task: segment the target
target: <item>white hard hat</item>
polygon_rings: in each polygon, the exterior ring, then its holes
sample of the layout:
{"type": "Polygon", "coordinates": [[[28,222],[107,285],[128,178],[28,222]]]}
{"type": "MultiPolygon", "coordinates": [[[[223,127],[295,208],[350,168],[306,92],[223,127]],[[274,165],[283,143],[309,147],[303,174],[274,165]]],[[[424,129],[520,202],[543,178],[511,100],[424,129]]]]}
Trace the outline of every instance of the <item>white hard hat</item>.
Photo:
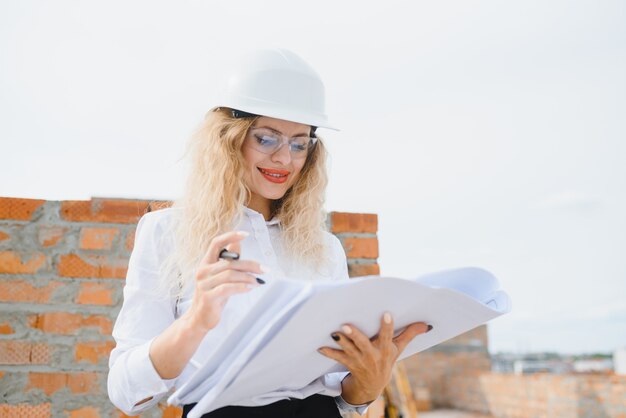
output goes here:
{"type": "Polygon", "coordinates": [[[306,62],[296,54],[286,49],[266,49],[252,52],[243,57],[229,73],[217,106],[226,107],[257,115],[266,116],[314,126],[338,130],[329,123],[325,110],[325,94],[323,82],[315,70],[306,62]]]}

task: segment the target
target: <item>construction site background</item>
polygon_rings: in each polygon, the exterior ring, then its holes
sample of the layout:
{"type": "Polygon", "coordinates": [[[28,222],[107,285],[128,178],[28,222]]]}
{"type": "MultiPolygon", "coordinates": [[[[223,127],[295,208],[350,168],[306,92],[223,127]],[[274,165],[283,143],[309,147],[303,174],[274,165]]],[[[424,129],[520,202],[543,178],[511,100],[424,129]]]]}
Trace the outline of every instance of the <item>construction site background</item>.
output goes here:
{"type": "MultiPolygon", "coordinates": [[[[0,417],[46,417],[83,418],[126,417],[109,402],[106,389],[107,361],[114,342],[110,334],[122,301],[122,290],[137,221],[146,212],[168,206],[167,202],[95,198],[88,201],[52,201],[0,197],[0,417]]],[[[626,376],[609,373],[540,373],[527,375],[493,372],[488,347],[487,326],[482,326],[406,360],[396,369],[385,399],[381,398],[371,405],[366,417],[377,418],[389,415],[390,405],[404,418],[418,414],[421,418],[488,417],[569,417],[626,418],[626,376]]],[[[379,274],[378,258],[377,215],[331,212],[328,218],[329,229],[340,239],[347,253],[350,277],[379,274]]],[[[174,418],[180,417],[181,409],[163,404],[140,416],[174,418]]]]}

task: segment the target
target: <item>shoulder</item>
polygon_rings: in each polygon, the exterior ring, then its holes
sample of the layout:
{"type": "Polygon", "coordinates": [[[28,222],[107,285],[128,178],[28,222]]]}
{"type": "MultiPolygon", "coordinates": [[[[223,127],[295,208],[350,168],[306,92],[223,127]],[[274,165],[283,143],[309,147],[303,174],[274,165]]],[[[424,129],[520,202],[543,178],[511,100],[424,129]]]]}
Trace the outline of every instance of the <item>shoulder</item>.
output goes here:
{"type": "Polygon", "coordinates": [[[331,256],[341,258],[346,258],[345,251],[341,242],[335,235],[327,231],[323,231],[324,239],[327,248],[331,256]]]}
{"type": "Polygon", "coordinates": [[[137,226],[137,233],[140,230],[147,232],[158,233],[162,233],[173,227],[180,214],[180,209],[172,208],[166,208],[145,213],[139,220],[137,226]]]}
{"type": "Polygon", "coordinates": [[[327,275],[332,279],[337,280],[348,279],[347,262],[347,257],[342,243],[338,237],[328,231],[324,231],[324,235],[327,249],[327,260],[326,269],[327,275]]]}
{"type": "Polygon", "coordinates": [[[180,209],[167,208],[145,213],[138,221],[135,234],[134,251],[139,252],[146,250],[156,252],[160,255],[162,255],[173,249],[174,241],[174,230],[176,222],[180,215],[180,209]]]}

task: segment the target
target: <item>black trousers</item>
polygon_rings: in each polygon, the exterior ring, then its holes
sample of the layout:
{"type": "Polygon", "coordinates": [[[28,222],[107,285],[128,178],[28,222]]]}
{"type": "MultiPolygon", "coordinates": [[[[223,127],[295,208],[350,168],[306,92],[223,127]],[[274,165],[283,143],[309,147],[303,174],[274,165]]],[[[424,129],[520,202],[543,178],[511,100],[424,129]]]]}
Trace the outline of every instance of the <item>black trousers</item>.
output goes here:
{"type": "MultiPolygon", "coordinates": [[[[233,406],[229,406],[221,408],[203,415],[202,418],[306,418],[342,418],[339,412],[333,397],[316,394],[304,399],[292,399],[279,401],[263,406],[255,407],[233,406]]],[[[196,404],[184,405],[182,418],[186,418],[187,415],[196,404]]]]}

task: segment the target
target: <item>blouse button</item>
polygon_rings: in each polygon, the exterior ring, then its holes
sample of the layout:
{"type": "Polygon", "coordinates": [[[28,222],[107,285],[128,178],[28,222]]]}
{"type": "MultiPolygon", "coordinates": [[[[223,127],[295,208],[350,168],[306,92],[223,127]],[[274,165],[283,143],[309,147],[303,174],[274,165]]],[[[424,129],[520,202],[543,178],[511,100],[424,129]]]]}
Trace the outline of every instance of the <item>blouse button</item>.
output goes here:
{"type": "Polygon", "coordinates": [[[273,253],[270,251],[266,251],[265,254],[267,256],[269,256],[273,253]]]}

